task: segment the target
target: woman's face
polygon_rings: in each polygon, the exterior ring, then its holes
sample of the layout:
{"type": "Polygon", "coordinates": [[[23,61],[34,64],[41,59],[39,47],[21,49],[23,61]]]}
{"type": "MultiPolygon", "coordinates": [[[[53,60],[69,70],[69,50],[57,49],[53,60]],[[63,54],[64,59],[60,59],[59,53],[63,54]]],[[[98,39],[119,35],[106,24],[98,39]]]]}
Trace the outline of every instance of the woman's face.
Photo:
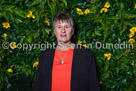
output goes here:
{"type": "Polygon", "coordinates": [[[67,43],[71,42],[71,37],[73,33],[73,31],[71,30],[73,30],[71,25],[68,21],[64,20],[62,21],[57,21],[55,24],[55,29],[54,27],[55,30],[54,31],[56,35],[58,43],[59,42],[67,43]]]}

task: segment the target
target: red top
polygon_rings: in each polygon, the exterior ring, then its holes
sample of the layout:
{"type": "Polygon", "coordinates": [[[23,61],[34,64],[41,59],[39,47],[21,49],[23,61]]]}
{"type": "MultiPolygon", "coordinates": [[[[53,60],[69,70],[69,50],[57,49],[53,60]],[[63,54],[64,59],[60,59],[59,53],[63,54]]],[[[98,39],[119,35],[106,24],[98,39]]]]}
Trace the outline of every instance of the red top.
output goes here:
{"type": "Polygon", "coordinates": [[[71,70],[72,66],[73,54],[74,49],[70,49],[67,54],[65,53],[68,51],[60,51],[55,50],[55,54],[53,63],[52,74],[52,86],[51,91],[70,91],[71,87],[71,70]],[[63,58],[64,62],[63,64],[60,63],[61,59],[60,58],[65,56],[64,60],[63,58]],[[64,55],[66,54],[66,56],[64,55]],[[58,53],[59,52],[59,55],[58,53]]]}

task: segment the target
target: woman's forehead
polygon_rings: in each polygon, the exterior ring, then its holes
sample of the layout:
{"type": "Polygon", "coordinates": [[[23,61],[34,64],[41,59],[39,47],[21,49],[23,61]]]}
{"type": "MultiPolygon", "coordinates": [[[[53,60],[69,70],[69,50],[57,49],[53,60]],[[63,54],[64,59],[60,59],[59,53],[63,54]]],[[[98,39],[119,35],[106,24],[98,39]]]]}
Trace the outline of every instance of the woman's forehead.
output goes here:
{"type": "Polygon", "coordinates": [[[56,21],[56,24],[66,23],[69,24],[71,23],[67,20],[63,20],[65,19],[56,21]]]}

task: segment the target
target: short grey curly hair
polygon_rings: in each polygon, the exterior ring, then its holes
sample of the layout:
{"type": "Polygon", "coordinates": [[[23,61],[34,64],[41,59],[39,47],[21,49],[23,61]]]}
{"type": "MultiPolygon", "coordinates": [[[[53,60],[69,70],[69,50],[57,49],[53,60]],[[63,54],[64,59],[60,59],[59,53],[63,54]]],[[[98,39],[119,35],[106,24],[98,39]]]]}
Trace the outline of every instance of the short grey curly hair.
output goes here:
{"type": "Polygon", "coordinates": [[[73,29],[74,31],[75,29],[75,23],[73,18],[69,13],[63,12],[58,13],[54,18],[53,23],[53,28],[55,28],[55,24],[57,21],[61,21],[65,20],[69,22],[73,29]]]}

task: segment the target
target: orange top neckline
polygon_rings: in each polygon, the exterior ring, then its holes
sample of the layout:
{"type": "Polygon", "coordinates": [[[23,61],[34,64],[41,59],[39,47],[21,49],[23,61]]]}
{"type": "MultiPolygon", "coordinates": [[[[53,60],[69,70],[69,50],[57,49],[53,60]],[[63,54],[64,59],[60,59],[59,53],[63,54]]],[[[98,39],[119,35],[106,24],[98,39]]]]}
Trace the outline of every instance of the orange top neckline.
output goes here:
{"type": "MultiPolygon", "coordinates": [[[[68,50],[63,50],[65,51],[59,50],[54,50],[57,51],[64,52],[68,51],[68,50]]],[[[69,51],[74,49],[74,48],[70,49],[69,50],[69,51]]]]}

